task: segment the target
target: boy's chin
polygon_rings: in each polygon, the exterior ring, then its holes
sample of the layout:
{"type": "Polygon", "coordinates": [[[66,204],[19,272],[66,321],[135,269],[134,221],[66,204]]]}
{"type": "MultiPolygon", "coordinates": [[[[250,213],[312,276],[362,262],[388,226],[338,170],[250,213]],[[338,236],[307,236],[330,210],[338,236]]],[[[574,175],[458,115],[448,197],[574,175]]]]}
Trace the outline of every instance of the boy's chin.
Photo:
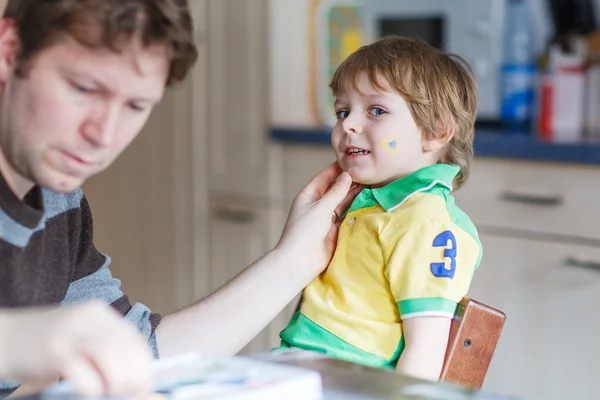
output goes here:
{"type": "Polygon", "coordinates": [[[363,174],[357,173],[353,174],[350,169],[345,172],[348,172],[351,176],[354,182],[358,184],[365,185],[376,185],[378,182],[378,180],[373,178],[374,177],[366,176],[363,174]]]}
{"type": "Polygon", "coordinates": [[[354,182],[358,184],[364,185],[375,186],[379,186],[385,178],[379,176],[375,176],[374,171],[370,171],[366,168],[362,166],[348,166],[342,164],[343,170],[350,174],[354,182]]]}

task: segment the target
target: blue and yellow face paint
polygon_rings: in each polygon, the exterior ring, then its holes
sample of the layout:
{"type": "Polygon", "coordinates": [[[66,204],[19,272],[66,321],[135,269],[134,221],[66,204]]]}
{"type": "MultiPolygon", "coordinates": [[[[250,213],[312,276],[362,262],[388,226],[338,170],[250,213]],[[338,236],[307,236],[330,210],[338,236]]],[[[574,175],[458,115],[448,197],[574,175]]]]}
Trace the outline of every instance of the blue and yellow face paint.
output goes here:
{"type": "Polygon", "coordinates": [[[380,143],[383,149],[391,155],[397,155],[401,152],[401,148],[399,143],[396,137],[390,137],[381,141],[380,143]]]}

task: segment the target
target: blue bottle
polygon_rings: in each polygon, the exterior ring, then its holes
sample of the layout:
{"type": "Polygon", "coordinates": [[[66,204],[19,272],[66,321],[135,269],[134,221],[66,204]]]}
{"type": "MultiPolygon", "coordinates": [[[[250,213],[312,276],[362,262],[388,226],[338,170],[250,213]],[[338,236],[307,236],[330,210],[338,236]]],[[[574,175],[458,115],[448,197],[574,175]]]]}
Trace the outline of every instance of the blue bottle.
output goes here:
{"type": "Polygon", "coordinates": [[[533,31],[529,5],[526,0],[506,0],[507,4],[503,45],[502,79],[501,86],[501,119],[507,127],[525,130],[530,128],[533,117],[534,85],[536,73],[536,67],[533,43],[533,31]]]}

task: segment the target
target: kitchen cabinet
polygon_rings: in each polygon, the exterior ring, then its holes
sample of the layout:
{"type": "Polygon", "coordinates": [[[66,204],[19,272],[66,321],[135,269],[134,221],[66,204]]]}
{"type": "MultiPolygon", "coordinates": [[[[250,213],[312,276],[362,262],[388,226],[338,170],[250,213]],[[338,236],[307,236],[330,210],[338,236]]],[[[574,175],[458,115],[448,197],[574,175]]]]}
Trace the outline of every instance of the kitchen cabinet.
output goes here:
{"type": "MultiPolygon", "coordinates": [[[[210,232],[209,246],[210,252],[209,271],[210,286],[215,289],[220,287],[265,253],[268,246],[267,217],[267,211],[263,209],[253,209],[243,205],[221,204],[212,206],[209,228],[210,232]]],[[[243,351],[243,353],[250,353],[264,350],[268,345],[268,330],[258,335],[243,351]]],[[[250,315],[252,310],[248,310],[250,315]]]]}
{"type": "Polygon", "coordinates": [[[598,168],[589,167],[479,159],[473,163],[471,177],[465,188],[455,193],[457,203],[471,216],[480,233],[483,246],[482,264],[474,277],[469,295],[506,313],[507,320],[483,387],[496,392],[513,394],[533,399],[593,398],[595,391],[593,373],[600,365],[600,344],[593,338],[600,325],[595,306],[600,300],[600,242],[594,219],[590,212],[600,198],[600,188],[597,184],[598,168]]]}
{"type": "MultiPolygon", "coordinates": [[[[209,218],[208,235],[208,252],[210,261],[207,265],[209,287],[211,292],[217,289],[247,266],[270,250],[277,241],[287,214],[277,200],[277,191],[272,181],[277,180],[279,166],[271,156],[272,151],[267,144],[268,92],[268,28],[269,0],[209,0],[206,39],[208,50],[206,59],[209,77],[207,110],[208,130],[201,133],[206,136],[208,145],[202,156],[207,158],[208,184],[207,193],[209,218]]],[[[280,322],[276,319],[274,323],[266,327],[241,353],[263,352],[277,345],[280,322]]]]}
{"type": "MultiPolygon", "coordinates": [[[[210,233],[209,245],[210,253],[209,270],[211,287],[216,289],[220,287],[252,263],[262,256],[276,244],[284,224],[287,213],[287,208],[264,205],[242,204],[229,201],[215,201],[211,202],[210,233]]],[[[279,332],[287,325],[292,314],[293,302],[285,309],[255,338],[239,353],[244,354],[263,352],[279,345],[279,332]]],[[[248,309],[248,316],[254,311],[248,309]]]]}
{"type": "Polygon", "coordinates": [[[266,141],[268,107],[268,58],[267,53],[268,35],[268,0],[208,0],[208,26],[205,39],[208,45],[207,58],[199,60],[208,64],[209,74],[209,98],[208,129],[205,133],[208,137],[209,148],[205,155],[209,160],[209,179],[211,191],[224,192],[233,194],[262,195],[266,184],[266,159],[267,154],[266,141]]]}
{"type": "Polygon", "coordinates": [[[541,399],[594,398],[596,384],[592,374],[599,369],[600,343],[595,338],[600,327],[596,304],[600,301],[600,248],[573,244],[565,244],[519,237],[495,235],[482,233],[481,238],[484,249],[483,263],[475,274],[469,295],[506,313],[507,319],[483,387],[493,392],[517,395],[526,399],[541,399]]]}

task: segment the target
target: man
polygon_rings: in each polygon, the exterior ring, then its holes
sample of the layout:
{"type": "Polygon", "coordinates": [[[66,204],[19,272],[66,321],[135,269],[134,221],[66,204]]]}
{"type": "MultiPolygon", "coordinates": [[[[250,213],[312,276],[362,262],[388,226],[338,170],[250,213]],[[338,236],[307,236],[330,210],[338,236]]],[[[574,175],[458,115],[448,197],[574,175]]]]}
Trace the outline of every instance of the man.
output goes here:
{"type": "MultiPolygon", "coordinates": [[[[335,210],[340,216],[359,189],[350,190],[351,178],[334,164],[317,176],[296,198],[279,243],[268,253],[215,293],[182,311],[163,317],[153,313],[141,304],[130,304],[109,270],[110,259],[94,248],[91,210],[79,187],[85,180],[109,166],[140,132],[154,105],[161,100],[165,87],[183,80],[196,60],[191,19],[186,0],[9,0],[4,18],[0,23],[0,267],[0,307],[40,306],[50,304],[70,305],[94,298],[106,301],[138,327],[150,344],[155,356],[167,356],[192,351],[216,354],[234,354],[259,333],[296,294],[324,269],[332,255],[339,224],[330,217],[335,210]]],[[[101,383],[101,392],[111,389],[105,379],[97,379],[116,373],[111,368],[96,365],[85,372],[101,383]]],[[[7,384],[7,394],[15,387],[7,384]]],[[[127,375],[128,367],[119,371],[127,375]]]]}

